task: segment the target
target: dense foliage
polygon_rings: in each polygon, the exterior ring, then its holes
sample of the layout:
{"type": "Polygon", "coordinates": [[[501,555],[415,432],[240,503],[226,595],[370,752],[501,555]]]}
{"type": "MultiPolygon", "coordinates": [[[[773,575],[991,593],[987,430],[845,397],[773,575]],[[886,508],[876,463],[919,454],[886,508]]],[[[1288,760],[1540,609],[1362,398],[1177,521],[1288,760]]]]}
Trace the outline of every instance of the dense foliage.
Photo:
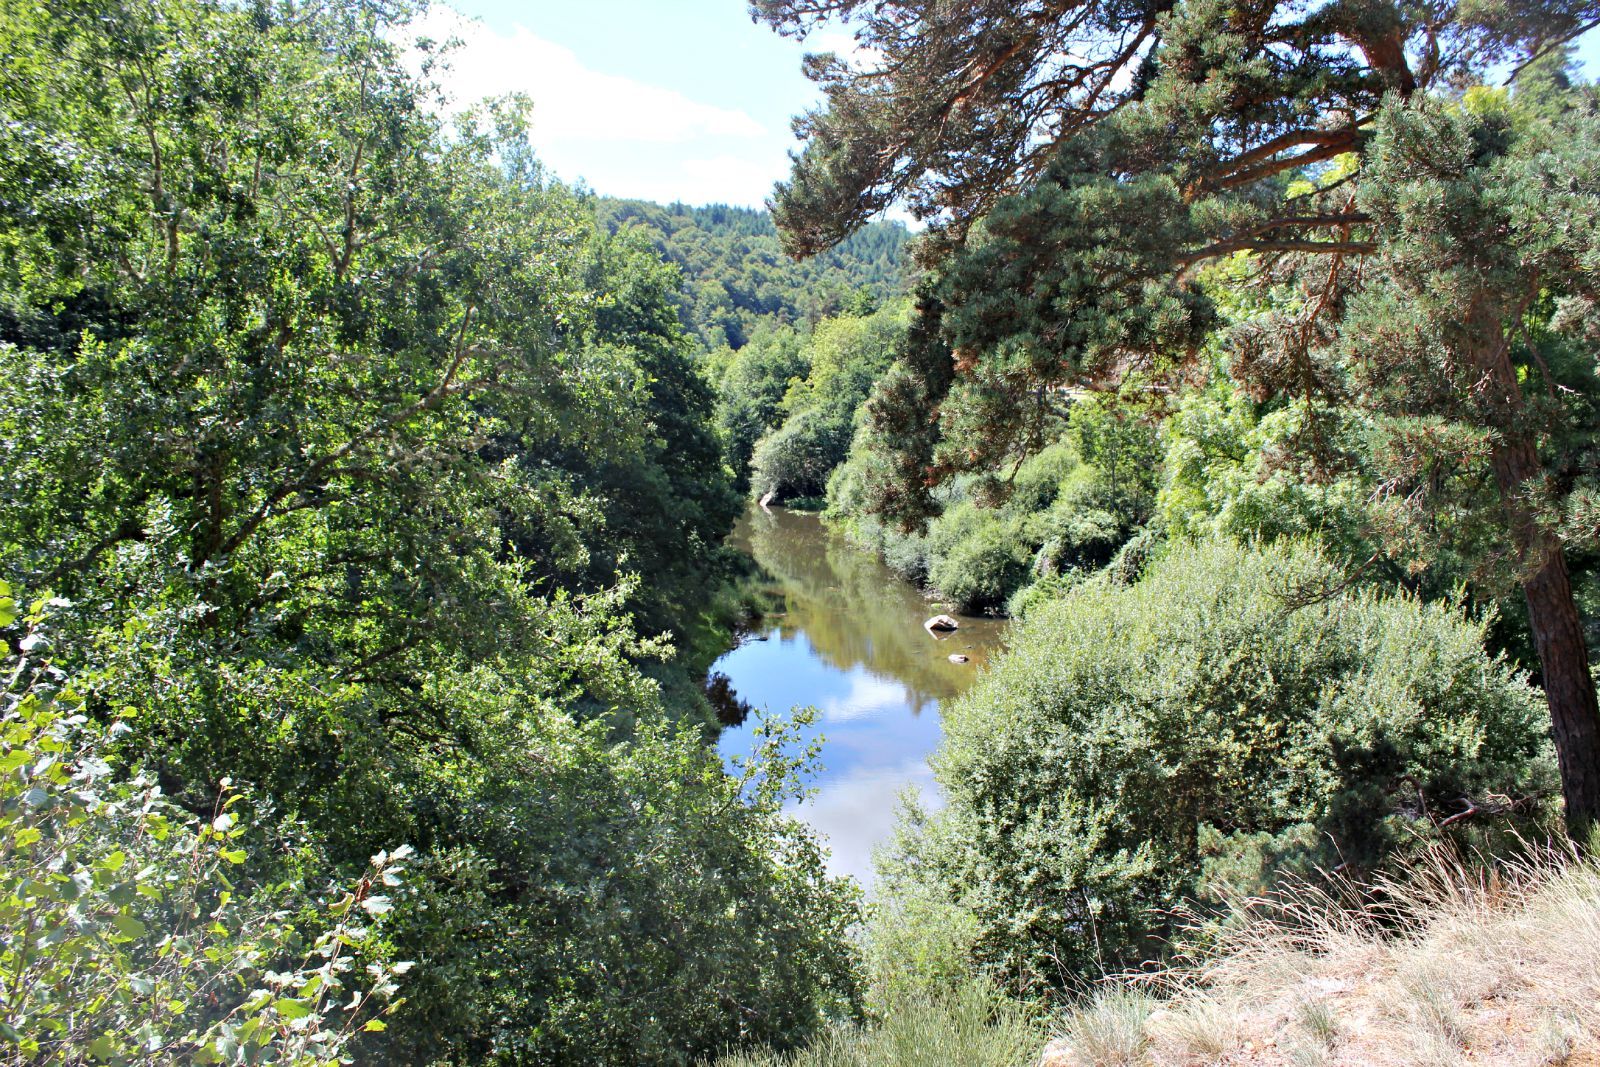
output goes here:
{"type": "Polygon", "coordinates": [[[904,290],[902,255],[910,235],[901,223],[873,221],[827,252],[799,263],[782,253],[776,228],[768,212],[720,205],[698,207],[601,198],[597,206],[602,223],[612,232],[631,231],[643,236],[664,259],[680,268],[684,281],[678,303],[683,326],[703,349],[742,348],[766,325],[813,325],[826,317],[885,302],[904,290]]]}
{"type": "MultiPolygon", "coordinates": [[[[252,818],[249,799],[223,781],[214,812],[201,818],[172,803],[146,775],[119,779],[105,758],[108,730],[85,719],[82,699],[47,664],[51,604],[41,600],[24,609],[0,582],[0,625],[14,628],[24,652],[4,663],[8,685],[0,712],[0,878],[0,960],[8,979],[0,993],[0,1025],[7,1063],[134,1063],[155,1060],[220,1063],[322,1064],[342,1058],[358,1035],[383,1030],[383,1018],[404,1002],[395,995],[412,962],[392,960],[382,930],[411,851],[406,845],[374,855],[371,868],[348,889],[330,885],[313,902],[289,882],[262,882],[259,861],[247,887],[237,884],[265,821],[252,818]],[[296,907],[319,913],[294,916],[296,907]]],[[[286,849],[290,839],[281,825],[270,833],[271,845],[286,849]]],[[[294,865],[277,861],[268,868],[279,875],[294,865]]]]}
{"type": "MultiPolygon", "coordinates": [[[[249,853],[231,874],[213,973],[185,958],[145,985],[142,941],[105,941],[85,926],[85,973],[128,972],[119,1014],[88,1015],[118,1049],[195,982],[237,986],[265,967],[299,982],[301,949],[335,928],[316,896],[326,882],[358,883],[372,855],[405,843],[416,850],[383,936],[412,970],[410,996],[356,1048],[381,1062],[682,1062],[748,1039],[790,1044],[854,1001],[849,887],[829,877],[808,834],[782,813],[796,764],[774,749],[740,780],[704,744],[712,712],[698,691],[737,498],[712,421],[712,403],[679,322],[679,275],[634,234],[609,235],[587,201],[546,178],[527,148],[525,101],[491,101],[446,128],[396,46],[398,12],[365,4],[65,1],[0,8],[0,532],[0,573],[56,602],[47,646],[8,628],[9,647],[71,677],[93,753],[61,749],[60,771],[111,782],[88,810],[86,872],[161,812],[190,812],[173,845],[198,849],[189,910],[221,899],[207,826],[238,787],[294,839],[280,853],[249,853]]],[[[272,1030],[286,1010],[252,999],[169,1031],[198,1050],[218,1018],[272,1030]]],[[[57,980],[26,927],[4,935],[21,982],[57,980]]],[[[16,705],[11,774],[31,771],[32,704],[16,705]]],[[[6,1041],[46,1041],[47,1016],[25,1005],[6,1041]]],[[[148,841],[152,884],[161,888],[171,856],[148,841]]],[[[78,822],[32,842],[59,849],[78,822]]],[[[152,939],[182,930],[143,919],[152,939]]]]}
{"type": "Polygon", "coordinates": [[[802,34],[833,18],[853,23],[858,57],[814,56],[807,70],[826,89],[826,105],[796,121],[806,144],[774,206],[789,248],[807,255],[829,247],[900,198],[935,226],[922,251],[938,269],[923,305],[930,348],[907,353],[926,369],[941,343],[955,368],[926,375],[920,389],[893,374],[870,413],[884,468],[904,475],[894,487],[872,478],[873,510],[912,524],[932,513],[931,489],[960,470],[995,471],[1050,443],[1061,397],[1075,389],[1124,387],[1131,379],[1176,389],[1227,326],[1228,372],[1257,399],[1303,404],[1306,432],[1287,442],[1287,454],[1316,477],[1355,465],[1374,475],[1370,537],[1392,558],[1465,536],[1476,580],[1519,585],[1559,754],[1568,824],[1581,839],[1600,816],[1600,712],[1567,545],[1592,540],[1595,230],[1600,103],[1563,69],[1563,44],[1595,24],[1596,4],[1552,2],[1434,7],[1387,1],[1308,8],[1275,0],[1135,6],[1090,1],[950,6],[918,0],[857,0],[825,5],[759,0],[750,9],[781,32],[802,34]],[[1203,276],[1244,256],[1257,301],[1218,300],[1203,276]],[[1371,419],[1353,452],[1323,431],[1347,415],[1371,419]],[[1512,70],[1513,93],[1481,84],[1496,66],[1512,70]],[[935,434],[892,431],[937,415],[935,434]]]}
{"type": "MultiPolygon", "coordinates": [[[[1217,924],[1232,900],[1326,868],[1365,878],[1423,840],[1501,848],[1516,830],[1553,830],[1556,770],[1572,832],[1600,817],[1600,724],[1590,658],[1599,592],[1600,97],[1565,68],[1562,45],[1600,14],[1595,0],[1457,5],[866,0],[755,0],[751,11],[784,33],[848,19],[859,53],[808,59],[826,102],[796,123],[805,145],[767,212],[604,199],[552,181],[529,149],[529,100],[487,100],[448,119],[433,78],[447,55],[403,32],[411,5],[345,0],[0,1],[0,514],[0,1057],[12,1062],[694,1063],[764,1045],[826,1062],[1016,1059],[1038,1036],[1035,1017],[996,989],[1046,996],[1164,955],[1184,909],[1217,924]],[[739,562],[723,544],[746,497],[808,505],[826,496],[829,519],[952,607],[1018,617],[1011,648],[946,715],[942,810],[910,808],[869,909],[793,813],[814,754],[776,723],[732,774],[718,757],[705,671],[724,643],[739,562]],[[900,263],[911,236],[880,214],[898,200],[931,225],[914,290],[900,263]]],[[[926,656],[925,634],[843,629],[838,588],[882,581],[866,557],[821,576],[791,562],[795,617],[817,615],[818,653],[845,666],[926,656]]]]}
{"type": "MultiPolygon", "coordinates": [[[[845,459],[857,426],[857,413],[873,385],[890,365],[896,345],[904,333],[904,312],[896,305],[866,316],[843,316],[821,322],[806,338],[799,354],[804,363],[805,375],[791,380],[775,413],[783,418],[754,444],[750,454],[752,486],[757,495],[777,498],[822,497],[831,472],[845,459]]],[[[729,371],[747,366],[748,362],[735,355],[729,371]]],[[[740,396],[724,391],[732,403],[739,403],[740,396]]]]}
{"type": "Polygon", "coordinates": [[[994,476],[970,475],[950,481],[937,494],[938,513],[920,530],[907,531],[876,516],[871,509],[870,466],[876,457],[870,436],[859,434],[848,462],[836,470],[829,485],[829,513],[859,542],[875,548],[895,570],[962,610],[972,612],[1009,610],[1033,596],[1061,590],[1081,576],[1105,566],[1151,518],[1158,472],[1156,432],[1144,419],[1115,403],[1086,399],[1072,406],[1060,439],[1021,464],[1002,481],[994,476]]]}
{"type": "Polygon", "coordinates": [[[1285,870],[1371,869],[1462,809],[1461,797],[1524,796],[1539,785],[1542,711],[1534,693],[1511,667],[1483,653],[1483,628],[1451,608],[1371,591],[1340,590],[1344,576],[1305,546],[1256,549],[1216,540],[1202,546],[1177,543],[1131,587],[1101,576],[1029,614],[1003,658],[945,713],[946,741],[935,763],[947,805],[902,837],[887,874],[969,914],[977,926],[971,956],[1016,989],[1036,990],[1159,956],[1180,903],[1255,893],[1285,870]]]}
{"type": "Polygon", "coordinates": [[[737,349],[724,348],[709,354],[704,367],[717,392],[715,419],[722,436],[725,459],[744,487],[754,486],[756,496],[776,499],[821,498],[831,472],[844,460],[855,433],[861,405],[890,364],[905,330],[905,310],[899,301],[878,309],[863,307],[855,313],[841,313],[809,326],[765,325],[747,346],[737,349]]]}

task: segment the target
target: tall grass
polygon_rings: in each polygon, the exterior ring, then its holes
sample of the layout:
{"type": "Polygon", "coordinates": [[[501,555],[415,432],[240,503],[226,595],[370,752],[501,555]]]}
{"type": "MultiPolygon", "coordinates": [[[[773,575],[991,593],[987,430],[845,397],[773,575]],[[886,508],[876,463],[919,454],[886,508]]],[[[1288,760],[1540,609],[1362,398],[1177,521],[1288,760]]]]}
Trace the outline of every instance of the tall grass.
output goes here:
{"type": "Polygon", "coordinates": [[[1440,852],[1369,891],[1355,906],[1348,891],[1304,889],[1256,902],[1224,942],[1179,972],[1112,981],[1056,1021],[1053,1042],[1023,1008],[980,984],[968,983],[943,996],[918,995],[895,1004],[875,1026],[836,1028],[796,1054],[736,1053],[719,1060],[717,1067],[1168,1067],[1210,1064],[1268,1067],[1442,1067],[1449,1064],[1594,1065],[1600,1058],[1600,861],[1553,850],[1532,850],[1521,860],[1487,867],[1464,863],[1440,852]]]}
{"type": "Polygon", "coordinates": [[[919,997],[896,1004],[877,1025],[835,1027],[804,1049],[787,1055],[759,1052],[732,1053],[717,1061],[717,1067],[972,1067],[1033,1067],[1048,1035],[1022,1008],[975,981],[941,997],[919,997]]]}
{"type": "Polygon", "coordinates": [[[1068,1017],[1043,1061],[1062,1067],[1155,1067],[1202,1063],[1407,1065],[1600,1063],[1600,862],[1546,849],[1513,863],[1481,868],[1439,853],[1376,888],[1361,907],[1323,891],[1305,890],[1256,903],[1254,918],[1240,924],[1229,940],[1186,972],[1167,975],[1169,995],[1157,1006],[1146,997],[1149,979],[1115,984],[1068,1017]]]}

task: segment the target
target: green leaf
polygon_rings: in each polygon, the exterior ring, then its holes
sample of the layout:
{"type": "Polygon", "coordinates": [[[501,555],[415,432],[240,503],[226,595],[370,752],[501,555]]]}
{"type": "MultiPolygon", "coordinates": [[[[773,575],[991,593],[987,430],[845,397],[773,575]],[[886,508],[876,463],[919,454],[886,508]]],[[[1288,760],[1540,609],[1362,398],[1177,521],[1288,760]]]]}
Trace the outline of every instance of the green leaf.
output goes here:
{"type": "Polygon", "coordinates": [[[146,933],[146,925],[132,916],[125,913],[119,913],[111,919],[112,923],[120,933],[129,938],[140,938],[146,933]]]}
{"type": "Polygon", "coordinates": [[[288,1020],[295,1020],[307,1017],[312,1013],[312,1007],[304,1001],[290,998],[276,1000],[273,1006],[279,1015],[288,1020]]]}

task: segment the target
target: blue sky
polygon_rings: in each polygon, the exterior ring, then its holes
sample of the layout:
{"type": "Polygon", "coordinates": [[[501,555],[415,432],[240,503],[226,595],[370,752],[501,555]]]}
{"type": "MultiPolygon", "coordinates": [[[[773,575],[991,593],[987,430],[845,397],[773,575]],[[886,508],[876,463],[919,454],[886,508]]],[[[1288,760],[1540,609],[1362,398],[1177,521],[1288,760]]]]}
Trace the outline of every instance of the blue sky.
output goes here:
{"type": "MultiPolygon", "coordinates": [[[[803,45],[750,22],[744,0],[452,0],[456,10],[482,24],[456,30],[467,44],[457,56],[449,85],[463,101],[519,89],[535,101],[535,143],[543,159],[563,180],[583,180],[600,193],[660,201],[721,202],[759,206],[787,169],[791,116],[816,103],[819,95],[799,70],[805,51],[850,50],[850,38],[836,31],[803,45]]],[[[1600,30],[1586,35],[1580,52],[1592,77],[1600,72],[1600,30]]]]}
{"type": "Polygon", "coordinates": [[[803,45],[752,23],[742,0],[454,0],[455,10],[482,22],[482,27],[456,31],[467,44],[457,55],[448,85],[463,100],[519,89],[534,97],[535,142],[542,158],[562,179],[585,181],[598,192],[662,201],[721,202],[760,206],[774,182],[787,172],[787,152],[794,145],[789,118],[813,104],[819,96],[799,68],[805,51],[846,48],[849,42],[842,34],[803,45]]]}

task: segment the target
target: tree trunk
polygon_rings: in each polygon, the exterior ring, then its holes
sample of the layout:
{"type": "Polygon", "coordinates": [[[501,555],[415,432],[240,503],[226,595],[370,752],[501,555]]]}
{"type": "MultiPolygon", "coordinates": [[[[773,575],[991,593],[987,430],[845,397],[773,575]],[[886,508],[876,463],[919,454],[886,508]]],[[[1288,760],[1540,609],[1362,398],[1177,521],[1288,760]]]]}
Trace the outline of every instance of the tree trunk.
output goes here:
{"type": "Polygon", "coordinates": [[[1525,409],[1518,376],[1503,331],[1497,322],[1488,331],[1493,339],[1479,354],[1479,366],[1494,389],[1488,399],[1496,410],[1491,419],[1500,433],[1491,453],[1491,463],[1520,565],[1521,583],[1552,721],[1552,735],[1557,753],[1569,834],[1582,847],[1600,822],[1600,711],[1579,612],[1575,602],[1562,542],[1537,516],[1529,502],[1529,491],[1538,487],[1544,472],[1534,438],[1524,424],[1525,409]]]}
{"type": "Polygon", "coordinates": [[[1579,612],[1576,606],[1561,540],[1540,525],[1523,500],[1528,482],[1542,473],[1533,444],[1524,436],[1503,438],[1491,457],[1497,483],[1508,508],[1514,541],[1524,570],[1522,586],[1552,721],[1552,734],[1558,757],[1568,829],[1575,841],[1584,844],[1600,819],[1600,712],[1579,612]]]}
{"type": "Polygon", "coordinates": [[[1541,665],[1545,690],[1552,719],[1552,732],[1557,752],[1569,831],[1578,843],[1587,845],[1591,831],[1600,823],[1600,711],[1578,612],[1573,597],[1563,549],[1558,542],[1549,551],[1546,563],[1523,583],[1530,624],[1541,665]]]}

